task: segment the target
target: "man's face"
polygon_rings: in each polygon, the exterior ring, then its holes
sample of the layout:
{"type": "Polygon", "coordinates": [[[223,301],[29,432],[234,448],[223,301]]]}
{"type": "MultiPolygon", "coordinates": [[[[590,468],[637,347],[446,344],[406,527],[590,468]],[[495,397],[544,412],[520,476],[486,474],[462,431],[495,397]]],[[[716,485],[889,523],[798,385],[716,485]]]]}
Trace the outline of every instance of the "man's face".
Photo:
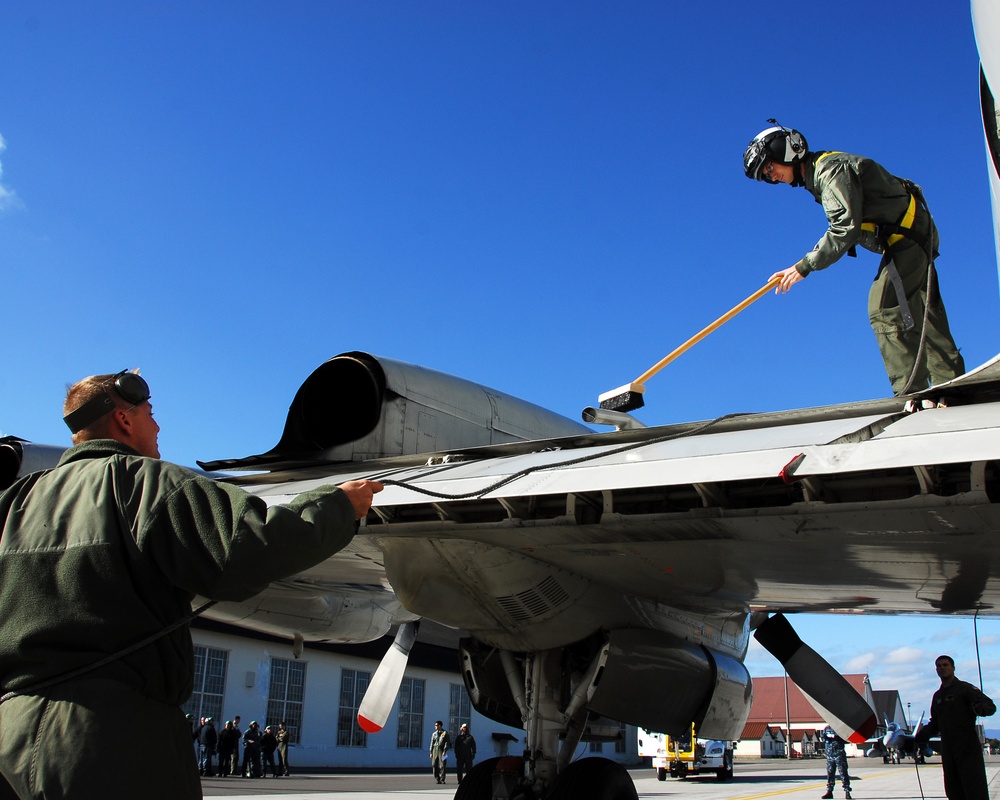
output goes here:
{"type": "Polygon", "coordinates": [[[761,172],[770,183],[786,183],[791,184],[794,179],[794,167],[780,164],[772,161],[765,164],[761,172]]]}
{"type": "Polygon", "coordinates": [[[146,401],[125,412],[132,416],[133,430],[133,440],[132,445],[135,450],[145,457],[160,458],[158,446],[158,435],[160,427],[153,417],[152,408],[150,401],[146,401]]]}
{"type": "Polygon", "coordinates": [[[935,663],[936,671],[942,682],[954,677],[955,667],[948,659],[939,658],[935,663]]]}

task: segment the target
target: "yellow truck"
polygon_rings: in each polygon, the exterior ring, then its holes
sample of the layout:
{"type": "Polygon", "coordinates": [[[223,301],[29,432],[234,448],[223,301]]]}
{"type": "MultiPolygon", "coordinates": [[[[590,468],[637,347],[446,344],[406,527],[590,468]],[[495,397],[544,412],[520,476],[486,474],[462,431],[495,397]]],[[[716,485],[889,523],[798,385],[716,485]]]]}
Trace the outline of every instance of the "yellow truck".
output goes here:
{"type": "Polygon", "coordinates": [[[657,771],[657,780],[664,781],[668,773],[673,778],[714,772],[719,780],[727,780],[733,777],[733,743],[717,740],[697,739],[694,724],[683,736],[675,737],[638,728],[638,755],[652,759],[652,765],[657,771]]]}

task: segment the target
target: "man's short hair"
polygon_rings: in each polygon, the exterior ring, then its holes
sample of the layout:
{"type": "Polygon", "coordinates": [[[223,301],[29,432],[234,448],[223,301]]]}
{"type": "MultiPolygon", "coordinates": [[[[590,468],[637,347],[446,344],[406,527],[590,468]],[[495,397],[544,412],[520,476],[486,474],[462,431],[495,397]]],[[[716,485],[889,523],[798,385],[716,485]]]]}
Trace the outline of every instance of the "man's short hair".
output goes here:
{"type": "MultiPolygon", "coordinates": [[[[63,417],[67,416],[102,394],[107,394],[107,384],[114,378],[114,374],[108,374],[96,375],[85,378],[68,387],[63,406],[63,417]]],[[[106,420],[102,418],[87,426],[88,428],[101,427],[100,423],[106,424],[106,420]]],[[[78,434],[74,433],[73,438],[75,442],[78,434]]]]}
{"type": "Polygon", "coordinates": [[[148,384],[138,374],[138,370],[126,371],[117,373],[89,376],[68,387],[63,406],[63,418],[71,431],[74,444],[88,439],[108,437],[110,430],[110,412],[116,408],[127,409],[149,398],[148,384]],[[132,392],[138,396],[130,399],[132,392]]]}
{"type": "Polygon", "coordinates": [[[441,725],[443,728],[443,723],[441,720],[437,720],[436,722],[435,720],[435,725],[441,725]]]}
{"type": "Polygon", "coordinates": [[[955,661],[951,656],[947,655],[939,655],[935,660],[935,664],[941,660],[947,660],[953,668],[955,665],[955,661]]]}

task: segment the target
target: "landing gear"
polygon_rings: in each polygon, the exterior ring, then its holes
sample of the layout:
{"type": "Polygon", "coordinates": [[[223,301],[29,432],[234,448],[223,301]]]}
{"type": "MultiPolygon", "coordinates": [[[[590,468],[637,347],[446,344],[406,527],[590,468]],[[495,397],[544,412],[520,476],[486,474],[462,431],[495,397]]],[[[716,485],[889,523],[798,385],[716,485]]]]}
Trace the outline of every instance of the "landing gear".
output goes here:
{"type": "Polygon", "coordinates": [[[723,781],[730,780],[733,776],[733,759],[731,754],[727,752],[726,756],[724,758],[722,767],[716,773],[718,780],[723,781]]]}
{"type": "Polygon", "coordinates": [[[475,765],[459,786],[455,800],[638,800],[630,774],[622,766],[606,758],[589,757],[572,761],[579,744],[585,740],[612,741],[619,728],[600,723],[600,716],[590,720],[587,707],[609,653],[606,640],[585,652],[571,653],[562,649],[523,654],[500,650],[477,649],[472,645],[462,650],[463,672],[474,707],[487,706],[499,722],[522,725],[525,733],[523,756],[495,759],[475,765]]]}

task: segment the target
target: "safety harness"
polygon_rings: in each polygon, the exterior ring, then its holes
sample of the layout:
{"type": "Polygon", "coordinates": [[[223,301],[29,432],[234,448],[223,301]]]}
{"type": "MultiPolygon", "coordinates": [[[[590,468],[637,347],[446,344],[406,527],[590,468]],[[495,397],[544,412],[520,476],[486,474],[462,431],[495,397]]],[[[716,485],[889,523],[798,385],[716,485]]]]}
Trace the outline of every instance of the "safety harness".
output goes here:
{"type": "MultiPolygon", "coordinates": [[[[908,179],[900,179],[904,189],[909,196],[908,207],[897,222],[891,223],[862,222],[862,230],[873,234],[883,247],[883,253],[876,275],[885,269],[896,294],[898,304],[906,331],[912,330],[915,324],[906,296],[902,281],[892,257],[908,239],[921,247],[927,254],[931,265],[938,254],[930,245],[930,240],[913,229],[918,207],[922,207],[927,213],[930,223],[930,230],[933,231],[934,224],[920,187],[908,179]]],[[[814,165],[831,155],[838,155],[839,151],[822,152],[816,159],[814,165]]],[[[856,246],[852,245],[847,252],[850,257],[857,257],[856,246]]]]}

